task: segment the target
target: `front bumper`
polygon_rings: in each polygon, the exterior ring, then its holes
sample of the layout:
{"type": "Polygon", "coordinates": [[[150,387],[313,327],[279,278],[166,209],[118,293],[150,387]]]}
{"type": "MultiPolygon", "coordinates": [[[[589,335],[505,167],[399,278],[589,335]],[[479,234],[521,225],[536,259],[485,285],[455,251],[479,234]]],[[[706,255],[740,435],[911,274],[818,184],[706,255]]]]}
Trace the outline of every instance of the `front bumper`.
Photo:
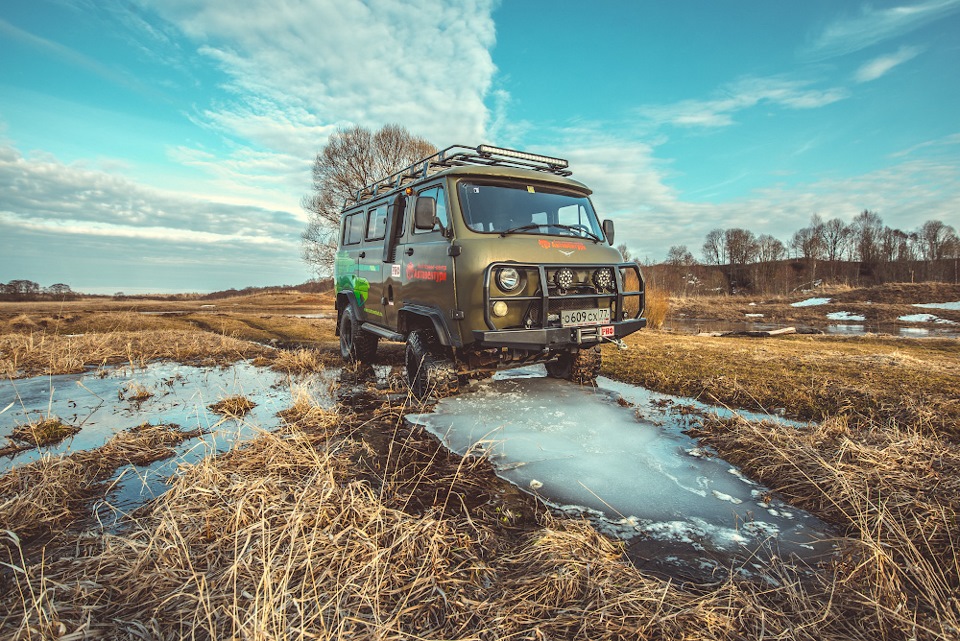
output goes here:
{"type": "MultiPolygon", "coordinates": [[[[599,343],[602,339],[599,333],[599,326],[590,326],[586,327],[553,327],[538,329],[516,329],[483,331],[474,329],[473,338],[483,347],[504,347],[529,350],[542,350],[568,347],[574,345],[590,345],[599,343]]],[[[645,317],[613,323],[614,331],[614,338],[622,338],[645,327],[647,323],[645,317]]]]}

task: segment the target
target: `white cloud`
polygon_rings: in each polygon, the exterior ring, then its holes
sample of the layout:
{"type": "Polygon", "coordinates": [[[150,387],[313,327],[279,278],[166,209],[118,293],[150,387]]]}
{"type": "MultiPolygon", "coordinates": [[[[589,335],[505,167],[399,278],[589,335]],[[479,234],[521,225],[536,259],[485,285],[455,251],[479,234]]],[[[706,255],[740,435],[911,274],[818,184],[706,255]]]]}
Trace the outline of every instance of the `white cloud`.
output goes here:
{"type": "Polygon", "coordinates": [[[774,105],[790,109],[816,109],[849,97],[847,89],[837,87],[824,89],[812,88],[809,81],[792,80],[779,77],[748,77],[723,87],[717,92],[719,97],[706,100],[687,100],[668,105],[643,106],[638,111],[640,116],[654,125],[668,124],[679,127],[719,128],[735,124],[734,114],[764,104],[774,105]]]}
{"type": "Polygon", "coordinates": [[[109,236],[117,238],[138,238],[194,244],[224,243],[250,246],[281,245],[292,253],[297,252],[301,222],[291,213],[252,206],[229,204],[145,187],[119,175],[79,164],[64,164],[48,154],[25,157],[14,147],[0,143],[0,212],[6,225],[34,231],[43,230],[77,236],[109,236]]]}
{"type": "Polygon", "coordinates": [[[389,0],[321,2],[302,2],[295,0],[241,0],[229,3],[206,3],[203,7],[188,0],[146,2],[151,9],[173,23],[198,44],[200,52],[212,60],[226,73],[234,100],[204,110],[202,117],[244,139],[259,128],[257,122],[278,120],[290,124],[297,135],[253,139],[275,150],[296,155],[325,142],[330,125],[355,123],[370,127],[397,122],[440,145],[482,139],[490,116],[484,103],[495,69],[489,52],[496,38],[492,15],[495,0],[468,0],[454,5],[440,0],[389,0]]]}
{"type": "Polygon", "coordinates": [[[800,52],[802,57],[813,59],[823,59],[848,54],[903,35],[952,13],[960,9],[960,0],[927,0],[917,4],[897,6],[879,9],[863,4],[858,15],[842,17],[827,25],[811,43],[800,52]]]}
{"type": "Polygon", "coordinates": [[[903,46],[895,53],[878,57],[866,63],[859,68],[855,74],[855,80],[860,83],[872,81],[881,77],[894,68],[916,57],[922,50],[918,47],[911,47],[903,46]]]}

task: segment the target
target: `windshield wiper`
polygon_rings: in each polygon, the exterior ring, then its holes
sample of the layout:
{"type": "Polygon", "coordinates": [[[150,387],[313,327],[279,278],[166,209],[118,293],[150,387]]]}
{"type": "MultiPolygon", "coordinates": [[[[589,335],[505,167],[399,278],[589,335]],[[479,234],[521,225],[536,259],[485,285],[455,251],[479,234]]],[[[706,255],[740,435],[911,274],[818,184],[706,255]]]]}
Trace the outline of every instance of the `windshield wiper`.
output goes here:
{"type": "Polygon", "coordinates": [[[539,229],[541,225],[534,223],[530,223],[515,227],[510,229],[500,232],[501,237],[505,237],[506,235],[526,230],[533,229],[539,229]]]}
{"type": "Polygon", "coordinates": [[[602,239],[594,234],[584,225],[569,225],[556,223],[552,223],[548,226],[559,228],[576,233],[574,234],[580,237],[581,233],[595,242],[602,242],[602,239]]]}

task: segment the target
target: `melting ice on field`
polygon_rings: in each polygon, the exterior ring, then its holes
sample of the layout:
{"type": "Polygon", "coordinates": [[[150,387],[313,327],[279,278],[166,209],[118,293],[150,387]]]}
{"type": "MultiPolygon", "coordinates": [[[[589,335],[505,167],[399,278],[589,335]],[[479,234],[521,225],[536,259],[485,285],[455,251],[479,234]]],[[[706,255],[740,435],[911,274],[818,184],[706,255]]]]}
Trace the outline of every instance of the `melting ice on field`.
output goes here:
{"type": "Polygon", "coordinates": [[[53,446],[27,449],[11,457],[0,457],[0,473],[48,454],[56,455],[91,449],[104,445],[115,433],[148,422],[155,424],[176,424],[186,431],[200,428],[205,434],[173,448],[178,455],[143,467],[130,465],[122,469],[110,498],[112,505],[121,509],[131,509],[165,491],[169,478],[181,462],[193,462],[208,454],[225,451],[238,441],[254,436],[261,430],[274,428],[278,423],[277,412],[290,407],[295,389],[301,390],[318,403],[332,407],[333,400],[326,387],[337,370],[292,384],[287,375],[239,361],[228,368],[191,366],[175,363],[156,363],[137,369],[121,367],[83,373],[0,381],[0,411],[0,436],[9,435],[15,425],[28,423],[52,415],[80,429],[77,434],[53,446]],[[210,411],[208,405],[233,395],[242,395],[258,405],[241,418],[226,418],[210,411]],[[153,395],[141,401],[128,400],[131,383],[146,390],[153,395]]]}
{"type": "Polygon", "coordinates": [[[436,405],[435,412],[412,417],[460,454],[485,453],[501,476],[521,487],[531,489],[561,512],[587,515],[601,531],[638,543],[658,556],[696,557],[699,563],[726,564],[732,559],[768,559],[771,554],[816,559],[830,552],[824,523],[769,496],[769,491],[746,478],[736,468],[699,447],[696,441],[681,431],[691,424],[690,410],[724,412],[699,403],[600,378],[596,389],[545,377],[542,367],[508,370],[436,405]]]}

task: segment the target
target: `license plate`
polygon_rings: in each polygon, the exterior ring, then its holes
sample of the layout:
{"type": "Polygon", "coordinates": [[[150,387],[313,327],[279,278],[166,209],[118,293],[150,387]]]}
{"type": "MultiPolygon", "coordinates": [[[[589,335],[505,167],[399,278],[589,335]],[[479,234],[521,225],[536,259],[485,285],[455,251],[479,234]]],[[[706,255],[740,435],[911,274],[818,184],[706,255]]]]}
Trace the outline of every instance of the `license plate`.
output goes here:
{"type": "Polygon", "coordinates": [[[609,308],[593,308],[591,309],[569,310],[564,310],[560,312],[561,320],[561,325],[565,327],[571,327],[588,326],[606,324],[610,322],[610,312],[609,308]]]}

